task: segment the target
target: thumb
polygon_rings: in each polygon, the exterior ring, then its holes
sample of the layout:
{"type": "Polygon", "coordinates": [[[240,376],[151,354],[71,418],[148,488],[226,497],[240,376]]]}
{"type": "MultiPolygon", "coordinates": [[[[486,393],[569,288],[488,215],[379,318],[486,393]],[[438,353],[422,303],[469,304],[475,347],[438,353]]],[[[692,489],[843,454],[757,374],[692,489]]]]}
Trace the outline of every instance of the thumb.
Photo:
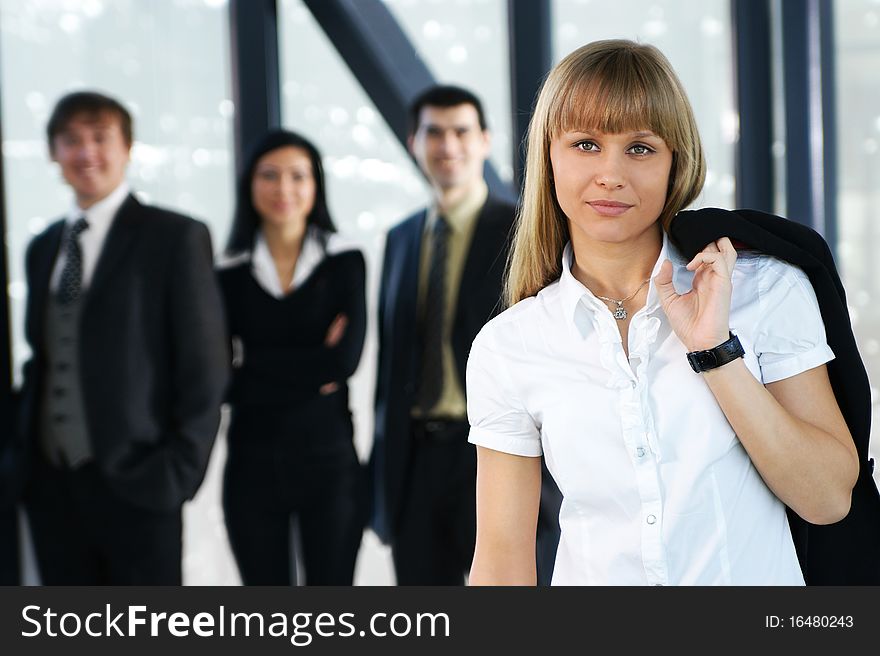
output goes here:
{"type": "Polygon", "coordinates": [[[653,280],[658,293],[661,303],[665,306],[669,301],[678,296],[673,284],[673,267],[671,261],[667,259],[662,264],[660,270],[653,280]]]}

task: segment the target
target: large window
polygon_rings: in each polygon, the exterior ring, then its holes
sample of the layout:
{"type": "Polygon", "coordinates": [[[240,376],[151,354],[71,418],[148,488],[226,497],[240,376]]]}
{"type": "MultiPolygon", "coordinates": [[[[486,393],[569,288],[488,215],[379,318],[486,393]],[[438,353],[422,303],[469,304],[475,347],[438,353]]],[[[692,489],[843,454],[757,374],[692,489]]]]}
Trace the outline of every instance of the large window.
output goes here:
{"type": "MultiPolygon", "coordinates": [[[[16,374],[29,354],[22,328],[26,291],[23,270],[24,251],[31,238],[68,210],[73,198],[48,156],[44,127],[56,100],[67,91],[86,88],[99,90],[120,99],[133,113],[135,138],[128,178],[134,191],[147,200],[194,216],[210,224],[216,246],[226,235],[233,193],[231,144],[233,107],[230,99],[227,7],[224,0],[165,0],[156,3],[137,0],[67,0],[63,1],[5,0],[0,4],[3,148],[10,283],[9,288],[16,374]]],[[[230,558],[214,547],[224,530],[219,509],[215,467],[198,500],[187,510],[184,573],[186,583],[235,582],[237,576],[230,558]]]]}
{"type": "Polygon", "coordinates": [[[462,85],[478,94],[484,106],[493,139],[490,160],[503,180],[510,182],[513,176],[512,159],[507,15],[507,0],[383,0],[417,49],[438,82],[462,85]]]}
{"type": "MultiPolygon", "coordinates": [[[[837,89],[838,195],[838,233],[837,258],[848,297],[852,321],[861,352],[872,381],[873,423],[872,453],[875,459],[880,459],[880,446],[877,442],[878,408],[878,383],[880,376],[880,261],[876,254],[880,246],[880,75],[880,4],[872,0],[840,0],[835,3],[835,49],[837,89]]],[[[875,477],[880,482],[880,467],[875,467],[875,477]]]]}

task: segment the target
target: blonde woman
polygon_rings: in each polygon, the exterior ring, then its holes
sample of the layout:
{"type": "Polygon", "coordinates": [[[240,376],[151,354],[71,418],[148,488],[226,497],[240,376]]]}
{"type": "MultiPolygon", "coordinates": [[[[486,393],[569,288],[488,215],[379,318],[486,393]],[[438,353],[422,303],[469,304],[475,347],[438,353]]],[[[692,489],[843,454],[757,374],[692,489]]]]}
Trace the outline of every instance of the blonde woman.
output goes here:
{"type": "Polygon", "coordinates": [[[804,584],[786,515],[786,505],[812,524],[833,523],[846,516],[859,467],[855,447],[828,382],[825,363],[832,359],[814,292],[802,271],[769,256],[739,256],[727,237],[711,244],[687,262],[664,233],[674,215],[698,197],[706,169],[695,120],[684,90],[666,58],[652,46],[617,40],[590,43],[562,60],[549,75],[540,94],[530,126],[523,200],[510,261],[506,292],[509,309],[487,324],[473,344],[466,373],[471,442],[478,446],[477,537],[471,584],[535,584],[534,545],[542,454],[564,496],[554,584],[597,585],[804,584]]]}

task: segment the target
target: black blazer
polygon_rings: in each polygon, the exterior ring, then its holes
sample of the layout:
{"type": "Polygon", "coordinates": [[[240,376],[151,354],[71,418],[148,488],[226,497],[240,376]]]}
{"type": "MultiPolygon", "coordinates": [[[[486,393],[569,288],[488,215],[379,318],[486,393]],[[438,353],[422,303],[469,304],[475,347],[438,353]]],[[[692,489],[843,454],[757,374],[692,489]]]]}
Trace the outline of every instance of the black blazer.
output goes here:
{"type": "Polygon", "coordinates": [[[672,222],[669,233],[688,260],[710,242],[726,236],[751,248],[798,266],[807,274],[816,293],[829,344],[836,356],[827,366],[829,378],[839,405],[853,437],[860,460],[860,474],[852,494],[851,510],[845,519],[832,525],[820,526],[808,524],[789,509],[789,519],[802,570],[808,585],[880,585],[880,495],[872,477],[874,463],[868,456],[871,415],[870,387],[866,371],[858,351],[847,310],[845,293],[828,245],[818,233],[800,224],[754,210],[729,211],[713,208],[680,212],[672,222]]]}
{"type": "MultiPolygon", "coordinates": [[[[174,510],[194,495],[202,481],[219,423],[220,407],[228,376],[226,342],[222,306],[213,271],[210,237],[204,224],[166,210],[145,206],[130,195],[120,208],[107,235],[90,286],[84,296],[79,329],[80,373],[86,419],[97,465],[117,495],[138,506],[159,511],[174,510]]],[[[29,294],[26,307],[25,331],[34,355],[25,367],[21,409],[20,451],[27,461],[39,444],[39,415],[45,363],[44,325],[49,283],[64,229],[64,220],[56,222],[32,241],[25,260],[29,294]]]]}
{"type": "MultiPolygon", "coordinates": [[[[415,399],[418,364],[417,303],[422,237],[427,211],[423,210],[405,220],[390,231],[386,242],[379,300],[379,347],[375,409],[375,432],[371,464],[374,480],[374,530],[386,543],[395,529],[401,507],[411,436],[410,415],[415,399]]],[[[515,215],[515,206],[490,196],[478,216],[460,285],[451,340],[460,387],[465,390],[466,362],[473,339],[485,323],[500,310],[502,282],[506,262],[508,242],[515,215]]]]}

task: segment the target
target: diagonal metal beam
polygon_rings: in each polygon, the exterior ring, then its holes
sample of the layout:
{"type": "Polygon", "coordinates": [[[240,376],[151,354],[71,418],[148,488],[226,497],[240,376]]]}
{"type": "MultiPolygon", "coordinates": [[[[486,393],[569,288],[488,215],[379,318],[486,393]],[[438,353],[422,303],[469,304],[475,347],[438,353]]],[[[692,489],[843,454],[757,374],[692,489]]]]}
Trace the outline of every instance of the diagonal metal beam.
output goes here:
{"type": "MultiPolygon", "coordinates": [[[[385,4],[379,0],[303,0],[303,1],[400,142],[406,148],[407,134],[407,107],[417,94],[435,82],[434,76],[385,4]]],[[[487,182],[493,193],[509,198],[512,193],[508,184],[501,180],[491,163],[487,161],[485,173],[487,182]]]]}

